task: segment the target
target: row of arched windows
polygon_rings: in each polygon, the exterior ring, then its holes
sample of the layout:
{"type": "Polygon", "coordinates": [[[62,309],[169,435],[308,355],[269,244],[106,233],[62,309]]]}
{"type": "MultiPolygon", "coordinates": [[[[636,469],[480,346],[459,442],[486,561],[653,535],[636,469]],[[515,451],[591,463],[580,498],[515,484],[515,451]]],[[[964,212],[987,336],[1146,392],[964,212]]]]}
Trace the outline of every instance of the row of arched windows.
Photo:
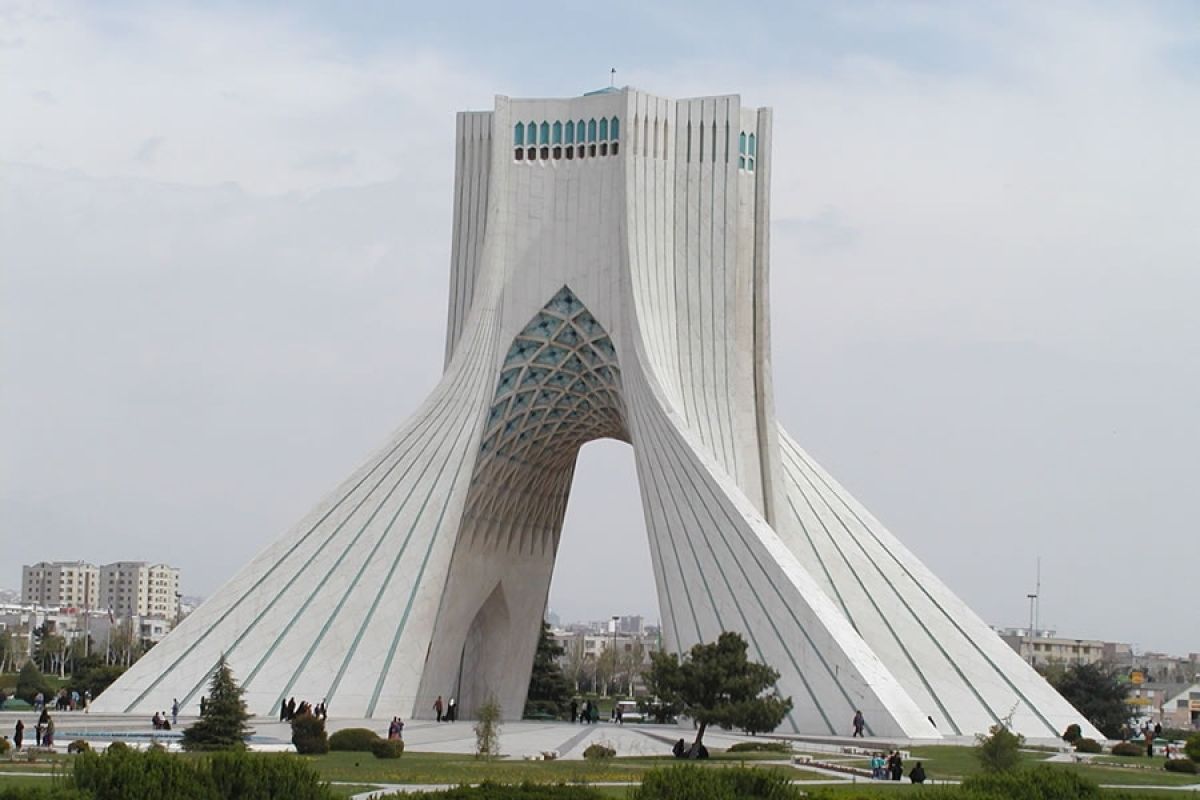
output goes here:
{"type": "Polygon", "coordinates": [[[514,125],[513,133],[514,159],[520,161],[554,160],[617,155],[619,151],[620,121],[616,116],[609,118],[547,122],[519,122],[514,125]]]}

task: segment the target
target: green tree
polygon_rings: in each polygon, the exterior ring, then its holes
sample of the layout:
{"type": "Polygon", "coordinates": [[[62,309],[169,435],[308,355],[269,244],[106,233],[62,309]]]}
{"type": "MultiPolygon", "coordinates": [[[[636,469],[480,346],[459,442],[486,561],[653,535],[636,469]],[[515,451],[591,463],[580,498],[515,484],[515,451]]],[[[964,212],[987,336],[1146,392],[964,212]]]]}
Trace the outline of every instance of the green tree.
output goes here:
{"type": "Polygon", "coordinates": [[[38,668],[34,660],[28,660],[22,667],[17,677],[16,696],[29,703],[33,702],[36,695],[41,692],[45,701],[50,702],[53,698],[54,690],[46,677],[38,668]]]}
{"type": "Polygon", "coordinates": [[[713,723],[725,729],[752,728],[762,732],[774,730],[792,708],[792,698],[781,698],[767,692],[779,678],[779,672],[767,665],[750,661],[747,657],[747,644],[739,634],[724,631],[714,644],[696,644],[682,662],[675,654],[654,653],[648,675],[648,684],[663,704],[677,708],[698,723],[698,731],[689,752],[697,754],[707,727],[713,723]]]}
{"type": "Polygon", "coordinates": [[[181,742],[183,748],[190,751],[203,750],[239,750],[245,748],[245,741],[250,732],[245,723],[249,718],[242,695],[244,691],[236,682],[223,654],[211,679],[209,694],[199,720],[184,731],[181,742]]]}
{"type": "Polygon", "coordinates": [[[486,760],[491,760],[499,755],[499,744],[501,707],[494,698],[489,698],[476,712],[477,723],[474,728],[476,736],[476,748],[475,757],[486,760]]]}
{"type": "Polygon", "coordinates": [[[569,701],[571,688],[559,665],[559,659],[566,654],[550,633],[550,625],[543,623],[539,636],[533,666],[524,714],[549,713],[559,715],[569,701]]]}
{"type": "Polygon", "coordinates": [[[1020,749],[1024,742],[1024,737],[1011,731],[1009,727],[1010,719],[1005,720],[990,727],[988,735],[977,735],[977,744],[975,754],[985,772],[1006,772],[1017,768],[1021,762],[1020,749]]]}
{"type": "Polygon", "coordinates": [[[1117,671],[1099,664],[1075,664],[1048,678],[1056,690],[1089,721],[1109,739],[1119,739],[1122,727],[1129,721],[1132,715],[1127,700],[1131,685],[1118,679],[1117,671]]]}

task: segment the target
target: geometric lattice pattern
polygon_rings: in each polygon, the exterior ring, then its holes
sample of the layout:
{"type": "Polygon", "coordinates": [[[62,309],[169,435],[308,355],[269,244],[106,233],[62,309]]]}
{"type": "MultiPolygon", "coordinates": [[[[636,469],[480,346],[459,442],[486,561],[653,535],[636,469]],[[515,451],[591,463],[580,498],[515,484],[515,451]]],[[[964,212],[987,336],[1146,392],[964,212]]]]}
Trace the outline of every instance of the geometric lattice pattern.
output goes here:
{"type": "Polygon", "coordinates": [[[478,520],[511,518],[511,506],[520,505],[523,524],[520,530],[492,531],[491,541],[508,546],[554,548],[578,449],[587,442],[604,437],[629,441],[620,383],[620,372],[611,338],[569,288],[564,286],[530,321],[516,337],[506,354],[486,423],[466,516],[478,520]]]}

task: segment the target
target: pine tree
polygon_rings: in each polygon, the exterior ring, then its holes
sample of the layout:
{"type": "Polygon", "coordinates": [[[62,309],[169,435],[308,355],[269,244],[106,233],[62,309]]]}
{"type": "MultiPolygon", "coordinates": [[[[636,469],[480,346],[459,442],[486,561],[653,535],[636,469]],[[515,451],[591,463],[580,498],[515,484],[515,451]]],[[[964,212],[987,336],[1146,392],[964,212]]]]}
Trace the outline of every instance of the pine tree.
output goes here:
{"type": "Polygon", "coordinates": [[[550,634],[550,625],[543,623],[538,642],[527,697],[525,716],[548,713],[556,716],[560,714],[570,698],[571,688],[558,663],[558,659],[564,655],[565,651],[550,634]]]}
{"type": "Polygon", "coordinates": [[[181,744],[185,750],[244,750],[246,740],[251,731],[245,724],[249,717],[243,698],[243,690],[236,682],[223,654],[212,677],[208,697],[199,720],[184,731],[181,744]]]}

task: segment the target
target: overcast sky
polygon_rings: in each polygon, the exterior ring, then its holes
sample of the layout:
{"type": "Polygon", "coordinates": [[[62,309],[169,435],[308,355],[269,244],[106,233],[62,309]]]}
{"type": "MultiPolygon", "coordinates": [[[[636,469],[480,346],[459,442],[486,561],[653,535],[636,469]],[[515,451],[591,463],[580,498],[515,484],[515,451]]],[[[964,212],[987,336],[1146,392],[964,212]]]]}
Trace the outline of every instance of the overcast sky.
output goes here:
{"type": "MultiPolygon", "coordinates": [[[[570,96],[616,81],[670,96],[740,92],[745,103],[775,108],[772,287],[776,411],[791,433],[990,623],[1026,625],[1037,556],[1042,558],[1042,622],[1072,637],[1109,638],[1176,653],[1199,651],[1197,493],[1200,428],[1200,4],[1180,3],[813,3],[617,2],[552,6],[359,3],[0,3],[0,586],[19,587],[19,565],[42,559],[162,560],[182,567],[184,593],[206,595],[301,516],[414,410],[440,373],[449,262],[454,111],[491,108],[493,95],[570,96]]],[[[566,620],[658,612],[630,449],[603,441],[583,449],[550,603],[566,620]]]]}

